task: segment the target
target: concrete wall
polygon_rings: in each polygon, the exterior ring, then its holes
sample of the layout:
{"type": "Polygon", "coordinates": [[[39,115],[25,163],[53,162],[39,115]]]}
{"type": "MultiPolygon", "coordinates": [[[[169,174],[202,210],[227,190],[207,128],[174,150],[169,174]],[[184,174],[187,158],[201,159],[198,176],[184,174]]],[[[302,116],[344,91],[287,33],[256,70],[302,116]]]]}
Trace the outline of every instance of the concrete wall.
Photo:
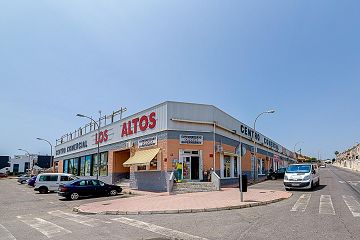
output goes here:
{"type": "Polygon", "coordinates": [[[168,185],[167,172],[163,171],[138,171],[133,173],[136,180],[137,189],[140,190],[147,191],[162,192],[166,192],[168,187],[168,185]]]}

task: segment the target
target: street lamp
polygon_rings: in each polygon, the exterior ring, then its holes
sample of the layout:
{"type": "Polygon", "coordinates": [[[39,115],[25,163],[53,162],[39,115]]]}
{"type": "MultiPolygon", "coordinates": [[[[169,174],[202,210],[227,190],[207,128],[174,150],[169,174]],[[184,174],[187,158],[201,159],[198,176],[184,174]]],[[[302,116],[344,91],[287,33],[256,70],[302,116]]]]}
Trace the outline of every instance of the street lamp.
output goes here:
{"type": "Polygon", "coordinates": [[[82,114],[78,114],[75,116],[80,117],[87,118],[94,122],[97,127],[98,131],[97,136],[95,139],[95,142],[97,142],[97,170],[96,179],[100,178],[99,177],[99,175],[100,167],[99,169],[100,157],[99,149],[100,145],[99,147],[100,142],[97,138],[99,138],[100,132],[100,127],[98,123],[92,118],[88,116],[82,114]]]}
{"type": "Polygon", "coordinates": [[[50,163],[51,167],[53,167],[53,163],[52,148],[53,148],[51,142],[45,139],[41,138],[36,137],[38,138],[35,139],[47,142],[50,146],[50,158],[51,156],[50,163]]]}
{"type": "Polygon", "coordinates": [[[294,146],[294,152],[296,158],[296,146],[301,143],[305,143],[302,141],[297,142],[294,146]]]}
{"type": "Polygon", "coordinates": [[[269,110],[264,112],[263,112],[259,114],[256,118],[254,122],[254,133],[253,137],[254,147],[254,179],[253,177],[254,181],[254,183],[257,177],[257,164],[256,151],[257,153],[256,144],[256,122],[259,117],[264,114],[270,114],[275,113],[275,110],[269,110]]]}
{"type": "MultiPolygon", "coordinates": [[[[22,151],[23,151],[27,153],[29,157],[29,164],[31,162],[30,153],[26,150],[20,148],[17,150],[22,151]]],[[[33,161],[31,171],[33,171],[34,163],[34,158],[33,161]]]]}

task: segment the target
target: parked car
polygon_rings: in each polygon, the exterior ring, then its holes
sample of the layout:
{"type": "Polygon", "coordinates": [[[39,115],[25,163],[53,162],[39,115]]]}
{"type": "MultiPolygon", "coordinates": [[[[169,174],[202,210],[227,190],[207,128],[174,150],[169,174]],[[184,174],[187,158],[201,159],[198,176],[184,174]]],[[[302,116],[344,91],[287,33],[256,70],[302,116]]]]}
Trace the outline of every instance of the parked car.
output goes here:
{"type": "Polygon", "coordinates": [[[7,175],[6,173],[0,173],[0,178],[4,178],[8,176],[7,175]]]}
{"type": "Polygon", "coordinates": [[[24,184],[28,181],[27,180],[31,178],[31,176],[26,174],[22,175],[21,174],[18,178],[17,182],[22,183],[20,184],[24,184]]]}
{"type": "Polygon", "coordinates": [[[284,185],[286,190],[295,189],[295,188],[300,189],[311,189],[316,186],[320,186],[320,180],[319,171],[316,164],[291,164],[286,170],[284,178],[284,185]]]}
{"type": "Polygon", "coordinates": [[[36,186],[35,185],[36,180],[37,176],[35,176],[31,177],[31,178],[27,180],[27,184],[32,187],[36,186]]]}
{"type": "Polygon", "coordinates": [[[283,179],[285,174],[286,168],[280,168],[275,171],[269,172],[267,176],[267,179],[271,179],[274,180],[279,179],[283,179]]]}
{"type": "Polygon", "coordinates": [[[57,191],[60,185],[74,180],[79,178],[71,174],[61,173],[44,173],[38,175],[35,182],[35,191],[39,191],[39,193],[48,193],[49,191],[53,192],[57,191]]]}
{"type": "Polygon", "coordinates": [[[98,180],[92,179],[79,179],[73,181],[69,183],[60,185],[58,193],[58,195],[64,197],[68,199],[75,200],[82,196],[96,196],[107,195],[114,196],[121,192],[122,188],[119,186],[104,183],[104,182],[98,180]]]}

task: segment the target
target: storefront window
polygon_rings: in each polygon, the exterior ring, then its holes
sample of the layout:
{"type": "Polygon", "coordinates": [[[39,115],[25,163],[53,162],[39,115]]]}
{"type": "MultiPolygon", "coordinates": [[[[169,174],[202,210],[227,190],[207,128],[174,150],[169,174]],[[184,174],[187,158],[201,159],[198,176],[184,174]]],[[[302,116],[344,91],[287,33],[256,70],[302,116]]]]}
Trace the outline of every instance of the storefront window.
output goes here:
{"type": "Polygon", "coordinates": [[[237,157],[234,157],[233,165],[234,163],[233,167],[234,165],[234,177],[237,177],[238,175],[238,164],[237,157]]]}
{"type": "Polygon", "coordinates": [[[74,158],[73,161],[73,166],[72,171],[71,173],[75,175],[79,175],[79,158],[74,158]]]}
{"type": "Polygon", "coordinates": [[[85,155],[85,163],[84,170],[85,174],[83,175],[87,176],[91,176],[91,155],[87,155],[86,157],[85,155]]]}
{"type": "Polygon", "coordinates": [[[98,158],[97,154],[93,154],[92,157],[93,158],[92,165],[92,176],[97,176],[98,168],[98,158]]]}
{"type": "Polygon", "coordinates": [[[157,158],[155,155],[154,159],[150,162],[150,170],[157,170],[157,158]]]}
{"type": "Polygon", "coordinates": [[[68,173],[69,171],[69,160],[64,160],[63,163],[63,171],[64,173],[68,173]]]}
{"type": "Polygon", "coordinates": [[[101,158],[100,165],[100,176],[107,176],[108,174],[108,153],[106,152],[100,154],[101,158]]]}
{"type": "Polygon", "coordinates": [[[226,178],[231,177],[231,161],[229,156],[224,156],[224,177],[226,178]]]}
{"type": "Polygon", "coordinates": [[[69,162],[68,173],[71,173],[72,174],[74,170],[74,159],[70,159],[68,160],[69,162]]]}
{"type": "Polygon", "coordinates": [[[81,157],[80,160],[80,176],[84,176],[85,174],[85,157],[81,157]]]}

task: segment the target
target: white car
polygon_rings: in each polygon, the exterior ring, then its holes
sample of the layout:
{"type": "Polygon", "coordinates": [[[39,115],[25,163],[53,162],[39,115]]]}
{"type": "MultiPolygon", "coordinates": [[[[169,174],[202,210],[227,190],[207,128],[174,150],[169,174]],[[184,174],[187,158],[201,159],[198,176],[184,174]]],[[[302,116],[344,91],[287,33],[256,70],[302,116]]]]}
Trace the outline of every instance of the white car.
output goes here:
{"type": "Polygon", "coordinates": [[[39,191],[41,193],[47,193],[50,191],[58,191],[58,189],[60,184],[65,184],[76,179],[78,179],[77,177],[71,174],[61,173],[44,173],[38,175],[35,182],[35,191],[39,191]]]}
{"type": "Polygon", "coordinates": [[[284,177],[284,186],[286,190],[295,189],[311,189],[316,186],[320,186],[320,182],[319,171],[316,164],[291,164],[286,170],[284,177]]]}

